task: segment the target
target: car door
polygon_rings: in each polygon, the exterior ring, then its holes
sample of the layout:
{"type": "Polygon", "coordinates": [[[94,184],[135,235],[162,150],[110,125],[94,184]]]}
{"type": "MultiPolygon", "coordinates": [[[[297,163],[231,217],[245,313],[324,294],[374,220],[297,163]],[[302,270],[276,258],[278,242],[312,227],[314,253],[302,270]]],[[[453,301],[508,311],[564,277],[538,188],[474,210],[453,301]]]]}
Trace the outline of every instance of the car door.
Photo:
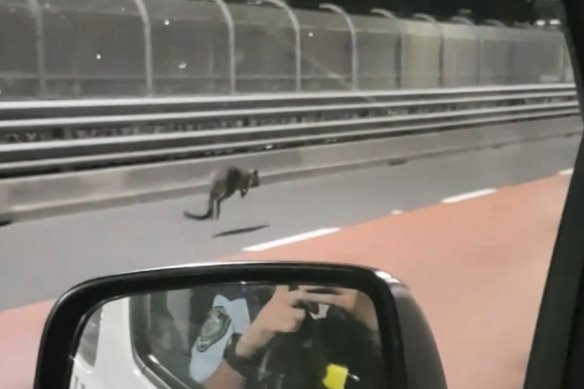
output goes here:
{"type": "MultiPolygon", "coordinates": [[[[584,307],[584,149],[581,143],[554,249],[541,306],[526,376],[525,389],[544,388],[548,389],[565,388],[580,388],[584,387],[584,307]]],[[[562,0],[563,7],[557,7],[563,19],[563,25],[570,49],[578,92],[581,106],[584,95],[583,74],[584,56],[584,3],[580,0],[562,0]]]]}

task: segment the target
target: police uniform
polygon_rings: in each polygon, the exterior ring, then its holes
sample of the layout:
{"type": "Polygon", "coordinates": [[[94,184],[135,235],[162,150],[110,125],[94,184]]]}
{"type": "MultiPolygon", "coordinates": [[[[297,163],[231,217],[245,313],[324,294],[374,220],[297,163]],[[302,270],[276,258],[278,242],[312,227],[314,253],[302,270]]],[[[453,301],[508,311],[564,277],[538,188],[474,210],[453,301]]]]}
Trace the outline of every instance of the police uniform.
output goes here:
{"type": "Polygon", "coordinates": [[[270,298],[274,288],[259,288],[255,286],[248,287],[244,285],[238,287],[227,287],[214,297],[212,307],[207,316],[204,324],[191,351],[191,359],[189,370],[191,377],[200,384],[206,382],[222,362],[225,349],[229,340],[234,333],[241,334],[247,329],[251,321],[256,317],[260,310],[270,298]]]}
{"type": "MultiPolygon", "coordinates": [[[[217,369],[224,359],[224,353],[233,334],[243,334],[260,311],[273,295],[274,286],[240,285],[238,286],[224,286],[213,299],[212,307],[208,313],[206,319],[191,351],[191,359],[189,370],[191,377],[200,384],[205,383],[217,369]]],[[[334,312],[327,306],[319,305],[319,313],[310,313],[314,319],[323,318],[334,312]]]]}

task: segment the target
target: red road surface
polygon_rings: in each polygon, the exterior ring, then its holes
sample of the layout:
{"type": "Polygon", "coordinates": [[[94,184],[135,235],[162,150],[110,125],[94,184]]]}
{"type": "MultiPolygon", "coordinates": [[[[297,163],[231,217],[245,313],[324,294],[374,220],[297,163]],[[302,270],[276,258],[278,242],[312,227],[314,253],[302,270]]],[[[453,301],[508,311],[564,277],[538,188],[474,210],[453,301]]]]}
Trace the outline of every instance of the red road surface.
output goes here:
{"type": "Polygon", "coordinates": [[[36,355],[43,325],[45,320],[52,305],[49,301],[21,308],[0,312],[0,389],[31,389],[36,361],[36,355]]]}
{"type": "MultiPolygon", "coordinates": [[[[455,204],[439,205],[346,228],[334,234],[261,252],[238,255],[238,259],[297,259],[364,264],[378,267],[399,277],[409,285],[430,320],[443,360],[450,389],[517,389],[521,388],[541,295],[568,183],[568,178],[559,176],[522,185],[501,189],[496,194],[455,204]]],[[[0,313],[0,388],[27,389],[31,387],[39,335],[50,304],[46,303],[21,309],[0,313]]]]}
{"type": "Polygon", "coordinates": [[[397,276],[409,285],[428,317],[436,337],[443,360],[449,385],[453,389],[517,389],[521,387],[541,297],[568,183],[566,177],[556,177],[500,190],[496,194],[459,203],[435,206],[346,228],[334,234],[246,256],[255,259],[297,259],[365,264],[383,269],[397,276]]]}

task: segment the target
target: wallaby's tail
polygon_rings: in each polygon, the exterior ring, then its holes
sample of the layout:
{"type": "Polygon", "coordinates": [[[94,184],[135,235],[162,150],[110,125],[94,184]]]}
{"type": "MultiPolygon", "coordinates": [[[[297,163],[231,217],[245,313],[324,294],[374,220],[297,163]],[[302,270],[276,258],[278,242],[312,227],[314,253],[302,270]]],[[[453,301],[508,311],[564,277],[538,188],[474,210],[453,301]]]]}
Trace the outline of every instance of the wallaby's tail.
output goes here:
{"type": "Polygon", "coordinates": [[[184,211],[184,216],[187,218],[197,220],[207,220],[211,218],[213,209],[213,200],[211,196],[210,195],[209,201],[208,208],[207,212],[203,215],[196,215],[188,211],[184,211]]]}

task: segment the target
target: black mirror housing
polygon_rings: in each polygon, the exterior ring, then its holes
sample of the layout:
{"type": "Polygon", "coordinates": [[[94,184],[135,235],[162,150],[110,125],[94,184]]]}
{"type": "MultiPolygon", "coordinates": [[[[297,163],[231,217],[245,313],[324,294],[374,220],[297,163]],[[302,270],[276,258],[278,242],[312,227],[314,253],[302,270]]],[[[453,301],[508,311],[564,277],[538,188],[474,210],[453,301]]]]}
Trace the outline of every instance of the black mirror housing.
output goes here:
{"type": "Polygon", "coordinates": [[[374,269],[356,266],[290,262],[246,262],[193,265],[141,271],[90,280],[72,288],[57,301],[46,322],[41,341],[34,384],[34,389],[69,389],[75,354],[85,327],[95,310],[108,303],[125,297],[218,284],[246,284],[263,283],[297,285],[334,285],[363,292],[370,298],[376,313],[387,388],[446,389],[446,383],[437,347],[425,317],[406,286],[388,274],[374,269]]]}

